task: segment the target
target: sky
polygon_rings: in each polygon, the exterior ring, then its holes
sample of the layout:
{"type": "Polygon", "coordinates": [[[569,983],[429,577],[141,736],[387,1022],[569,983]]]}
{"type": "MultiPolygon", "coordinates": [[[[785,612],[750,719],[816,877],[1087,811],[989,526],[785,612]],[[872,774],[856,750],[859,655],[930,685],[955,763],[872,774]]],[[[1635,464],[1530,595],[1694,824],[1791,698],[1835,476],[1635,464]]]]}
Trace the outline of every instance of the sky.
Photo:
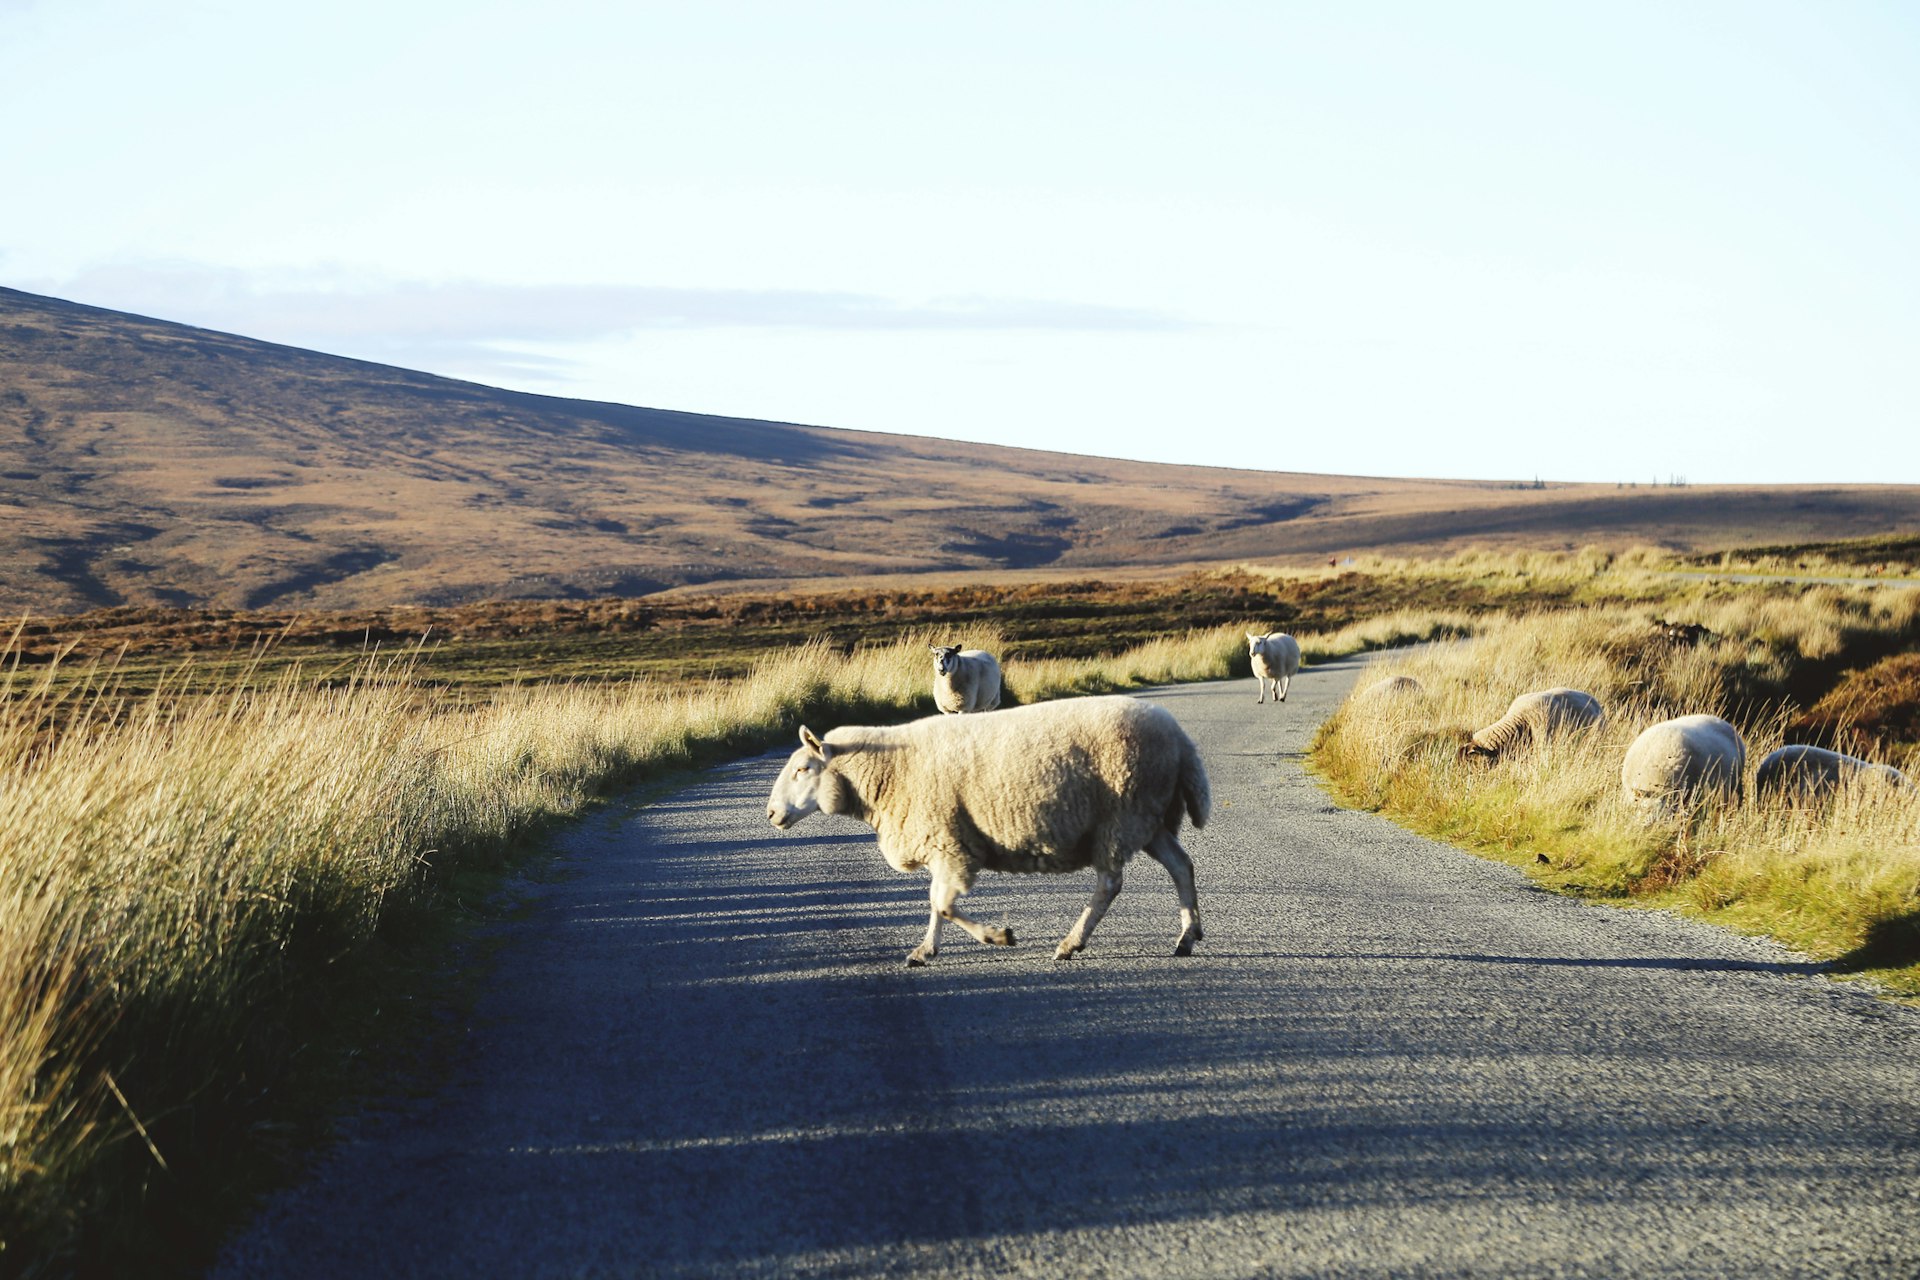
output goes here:
{"type": "Polygon", "coordinates": [[[516,389],[668,408],[1162,461],[1359,475],[1691,483],[1920,482],[1920,7],[1901,0],[1317,3],[692,0],[686,3],[259,3],[0,0],[0,285],[516,389]]]}

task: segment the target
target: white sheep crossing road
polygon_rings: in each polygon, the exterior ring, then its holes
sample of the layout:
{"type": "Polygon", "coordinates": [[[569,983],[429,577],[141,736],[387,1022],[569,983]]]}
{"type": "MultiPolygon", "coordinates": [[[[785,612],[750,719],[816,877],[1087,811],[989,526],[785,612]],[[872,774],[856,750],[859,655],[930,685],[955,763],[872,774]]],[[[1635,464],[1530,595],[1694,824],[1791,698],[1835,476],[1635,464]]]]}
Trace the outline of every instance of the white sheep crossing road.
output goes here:
{"type": "Polygon", "coordinates": [[[510,924],[455,1068],[433,1089],[357,1119],[307,1183],[277,1197],[223,1255],[220,1276],[1908,1276],[1920,1274],[1920,1014],[1829,981],[1777,948],[1660,914],[1589,907],[1532,890],[1519,876],[1331,805],[1299,766],[1310,732],[1361,669],[1353,662],[1304,671],[1282,709],[1254,707],[1239,681],[1159,692],[1207,756],[1215,819],[1190,837],[1207,937],[1190,960],[1170,957],[1166,875],[1143,856],[1087,953],[1065,964],[1050,955],[1089,891],[1083,877],[987,876],[969,900],[978,918],[1015,927],[1014,950],[958,941],[922,970],[900,962],[925,920],[924,881],[888,870],[865,826],[828,817],[786,836],[767,827],[765,800],[782,753],[720,770],[656,805],[596,820],[564,838],[563,877],[530,887],[530,910],[510,924]]]}

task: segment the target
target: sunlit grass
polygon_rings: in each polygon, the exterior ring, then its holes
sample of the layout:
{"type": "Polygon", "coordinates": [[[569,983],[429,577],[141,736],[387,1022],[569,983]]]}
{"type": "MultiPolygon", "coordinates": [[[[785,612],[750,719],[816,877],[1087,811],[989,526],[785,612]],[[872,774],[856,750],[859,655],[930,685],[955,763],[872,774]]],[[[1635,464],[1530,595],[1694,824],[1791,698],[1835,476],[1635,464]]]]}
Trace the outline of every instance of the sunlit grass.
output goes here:
{"type": "Polygon", "coordinates": [[[1730,692],[1764,689],[1786,677],[1781,664],[1828,654],[1850,627],[1914,628],[1913,593],[1819,590],[1787,609],[1763,599],[1706,610],[1701,617],[1719,636],[1693,649],[1654,641],[1642,615],[1628,610],[1588,610],[1487,621],[1475,638],[1391,658],[1378,671],[1412,675],[1426,687],[1418,698],[1350,698],[1319,732],[1313,760],[1344,800],[1389,814],[1415,828],[1519,864],[1550,885],[1580,893],[1681,909],[1747,930],[1768,933],[1818,957],[1873,971],[1903,992],[1920,993],[1920,952],[1910,938],[1920,905],[1920,800],[1868,783],[1846,787],[1829,801],[1812,805],[1712,804],[1675,821],[1646,826],[1621,798],[1620,763],[1633,737],[1655,720],[1702,710],[1739,722],[1748,743],[1748,771],[1784,738],[1785,712],[1754,701],[1733,702],[1730,692]],[[1603,728],[1566,737],[1489,768],[1458,759],[1458,745],[1470,731],[1497,718],[1516,693],[1560,685],[1586,689],[1600,698],[1609,716],[1603,728]]]}
{"type": "MultiPolygon", "coordinates": [[[[931,641],[947,637],[919,631],[847,654],[820,642],[767,651],[733,679],[507,687],[482,706],[435,710],[408,660],[368,659],[350,683],[317,683],[296,670],[208,689],[184,669],[164,689],[132,699],[118,695],[110,667],[77,679],[15,669],[0,705],[0,1232],[5,1266],[74,1249],[80,1231],[126,1210],[132,1184],[157,1176],[192,1126],[174,1123],[244,1063],[258,1068],[258,1029],[286,1024],[290,990],[371,939],[390,915],[467,857],[501,848],[543,823],[575,813],[608,788],[788,740],[802,719],[820,725],[930,713],[931,641]]],[[[1244,645],[1228,627],[1166,638],[1106,659],[1008,662],[1007,680],[1022,701],[1228,675],[1244,645]]],[[[1004,639],[989,627],[960,639],[994,649],[1004,639]]]]}
{"type": "MultiPolygon", "coordinates": [[[[576,814],[610,789],[789,741],[802,720],[819,729],[930,713],[931,641],[1000,651],[1012,701],[1248,675],[1244,634],[1269,602],[1251,593],[1245,624],[1184,631],[1097,658],[1029,658],[993,624],[916,629],[876,642],[759,645],[748,657],[710,660],[714,676],[512,684],[450,698],[434,679],[432,653],[306,664],[225,659],[217,678],[201,667],[147,668],[127,687],[113,666],[44,665],[0,671],[0,1243],[0,1272],[64,1257],[139,1213],[145,1193],[193,1158],[204,1111],[284,1062],[303,1015],[299,995],[393,929],[462,868],[493,863],[547,823],[576,814]]],[[[1767,587],[1742,590],[1666,577],[1657,553],[1469,556],[1438,562],[1364,562],[1358,569],[1395,581],[1321,616],[1357,621],[1298,634],[1308,663],[1415,641],[1435,642],[1423,656],[1392,660],[1429,684],[1428,700],[1343,710],[1320,740],[1320,765],[1352,799],[1522,862],[1548,852],[1547,878],[1573,889],[1685,905],[1747,927],[1767,927],[1818,954],[1873,954],[1914,912],[1915,834],[1859,796],[1818,812],[1710,813],[1683,830],[1633,827],[1616,799],[1618,757],[1636,724],[1679,710],[1715,709],[1760,720],[1749,737],[1756,760],[1783,721],[1763,700],[1801,660],[1842,651],[1852,636],[1914,630],[1920,594],[1767,587]],[[1593,689],[1614,716],[1604,731],[1488,773],[1464,773],[1453,756],[1459,735],[1498,716],[1514,692],[1563,682],[1593,689]],[[1707,646],[1646,656],[1643,640],[1654,611],[1702,622],[1719,634],[1707,646]],[[1489,599],[1515,610],[1543,597],[1580,610],[1504,621],[1489,599]],[[1454,583],[1471,584],[1474,608],[1447,607],[1454,583]]],[[[1277,591],[1356,582],[1343,572],[1271,571],[1277,591]]]]}

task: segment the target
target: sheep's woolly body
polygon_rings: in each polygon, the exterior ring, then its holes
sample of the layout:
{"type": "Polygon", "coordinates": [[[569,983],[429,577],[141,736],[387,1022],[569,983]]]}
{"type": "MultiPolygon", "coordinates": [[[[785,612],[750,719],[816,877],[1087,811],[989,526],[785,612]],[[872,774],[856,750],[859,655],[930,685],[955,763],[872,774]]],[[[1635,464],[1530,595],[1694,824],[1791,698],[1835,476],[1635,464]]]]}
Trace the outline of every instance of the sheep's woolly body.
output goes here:
{"type": "Polygon", "coordinates": [[[1628,748],[1621,771],[1623,793],[1630,803],[1662,814],[1713,792],[1737,798],[1745,765],[1745,743],[1735,726],[1715,715],[1694,714],[1656,723],[1642,732],[1628,748]]]}
{"type": "Polygon", "coordinates": [[[1417,695],[1422,695],[1426,692],[1425,687],[1417,678],[1403,674],[1384,677],[1363,689],[1358,696],[1363,699],[1386,698],[1395,698],[1417,695]]]}
{"type": "Polygon", "coordinates": [[[935,935],[942,920],[954,920],[981,941],[1011,943],[1011,933],[976,925],[952,909],[955,898],[971,887],[979,871],[1066,872],[1090,868],[1099,874],[1094,901],[1056,953],[1061,959],[1078,951],[1121,885],[1122,869],[1142,849],[1168,869],[1180,897],[1182,931],[1176,954],[1186,954],[1201,937],[1190,861],[1176,839],[1184,815],[1202,827],[1210,814],[1210,788],[1196,748],[1169,711],[1150,703],[1117,695],[1038,704],[985,716],[931,717],[897,727],[839,727],[818,740],[802,730],[804,746],[790,758],[769,800],[769,818],[784,829],[817,809],[858,818],[874,828],[882,854],[895,869],[929,871],[933,912],[926,940],[908,959],[919,964],[936,954],[935,935]]]}
{"type": "Polygon", "coordinates": [[[1780,793],[1803,799],[1811,799],[1835,790],[1853,778],[1875,781],[1896,789],[1907,789],[1912,786],[1905,774],[1894,768],[1816,746],[1793,744],[1775,749],[1762,759],[1755,771],[1755,792],[1757,797],[1780,793]]]}
{"type": "Polygon", "coordinates": [[[962,719],[930,718],[895,727],[842,727],[822,739],[834,751],[827,772],[841,778],[864,812],[855,814],[875,828],[883,855],[898,870],[918,869],[935,860],[963,887],[970,887],[977,871],[1058,872],[1087,868],[1116,870],[1162,828],[1177,834],[1183,809],[1201,826],[1209,811],[1209,791],[1192,742],[1165,709],[1128,697],[1076,699],[1009,710],[994,716],[962,719]]]}
{"type": "Polygon", "coordinates": [[[1301,663],[1300,649],[1296,639],[1287,633],[1274,632],[1263,635],[1249,632],[1247,636],[1251,667],[1260,689],[1259,702],[1265,703],[1270,687],[1277,701],[1285,701],[1291,679],[1298,673],[1301,663]]]}
{"type": "Polygon", "coordinates": [[[943,714],[962,714],[989,711],[997,708],[1001,699],[1002,677],[998,662],[988,651],[935,647],[936,669],[933,684],[933,696],[936,708],[943,714]]]}
{"type": "Polygon", "coordinates": [[[1523,745],[1542,743],[1563,731],[1599,724],[1603,718],[1602,706],[1594,696],[1584,691],[1561,687],[1526,693],[1514,698],[1502,719],[1473,733],[1470,744],[1480,752],[1498,756],[1523,745]]]}

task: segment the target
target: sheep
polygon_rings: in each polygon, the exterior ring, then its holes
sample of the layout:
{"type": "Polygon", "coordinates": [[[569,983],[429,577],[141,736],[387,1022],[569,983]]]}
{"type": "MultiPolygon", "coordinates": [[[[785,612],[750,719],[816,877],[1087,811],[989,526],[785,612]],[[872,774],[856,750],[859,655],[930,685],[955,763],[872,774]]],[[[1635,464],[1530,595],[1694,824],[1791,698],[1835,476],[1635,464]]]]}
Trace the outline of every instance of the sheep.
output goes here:
{"type": "Polygon", "coordinates": [[[1620,771],[1624,798],[1649,819],[1662,817],[1715,792],[1738,799],[1747,751],[1739,731],[1724,719],[1708,714],[1695,714],[1662,721],[1645,729],[1628,748],[1620,771]]]}
{"type": "Polygon", "coordinates": [[[1605,717],[1599,702],[1591,693],[1566,687],[1527,692],[1514,698],[1501,719],[1472,733],[1459,750],[1460,759],[1493,763],[1506,754],[1535,743],[1541,743],[1566,731],[1599,725],[1605,717]]]}
{"type": "Polygon", "coordinates": [[[1285,702],[1291,679],[1299,671],[1301,663],[1299,644],[1291,635],[1280,632],[1264,634],[1246,632],[1252,669],[1260,688],[1259,702],[1265,704],[1270,685],[1276,696],[1276,703],[1285,702]]]}
{"type": "Polygon", "coordinates": [[[1186,957],[1202,936],[1191,860],[1177,838],[1183,811],[1199,829],[1211,813],[1210,787],[1195,745],[1165,708],[1122,695],[1034,704],[982,717],[929,717],[896,727],[840,727],[821,738],[802,726],[800,748],[787,760],[768,800],[769,821],[783,831],[817,811],[852,816],[874,827],[882,855],[894,869],[929,871],[931,915],[925,937],[907,956],[908,965],[923,965],[935,958],[940,923],[951,919],[982,944],[1013,946],[1012,930],[971,921],[954,907],[981,870],[1063,873],[1091,867],[1098,875],[1094,896],[1054,953],[1062,961],[1081,950],[1122,886],[1123,867],[1142,848],[1169,872],[1179,901],[1180,932],[1173,954],[1186,957]]]}
{"type": "Polygon", "coordinates": [[[1395,698],[1425,695],[1425,686],[1415,677],[1401,674],[1384,677],[1362,689],[1356,696],[1360,699],[1395,698]]]}
{"type": "Polygon", "coordinates": [[[1762,758],[1755,772],[1754,787],[1756,799],[1773,798],[1807,801],[1816,799],[1838,788],[1852,778],[1870,779],[1895,789],[1908,790],[1912,785],[1901,770],[1816,746],[1793,744],[1780,747],[1762,758]]]}
{"type": "Polygon", "coordinates": [[[935,655],[935,673],[933,683],[933,697],[936,708],[943,714],[959,714],[990,711],[998,707],[1001,696],[1001,671],[996,659],[988,652],[981,650],[964,650],[957,646],[930,646],[929,650],[935,655]]]}

